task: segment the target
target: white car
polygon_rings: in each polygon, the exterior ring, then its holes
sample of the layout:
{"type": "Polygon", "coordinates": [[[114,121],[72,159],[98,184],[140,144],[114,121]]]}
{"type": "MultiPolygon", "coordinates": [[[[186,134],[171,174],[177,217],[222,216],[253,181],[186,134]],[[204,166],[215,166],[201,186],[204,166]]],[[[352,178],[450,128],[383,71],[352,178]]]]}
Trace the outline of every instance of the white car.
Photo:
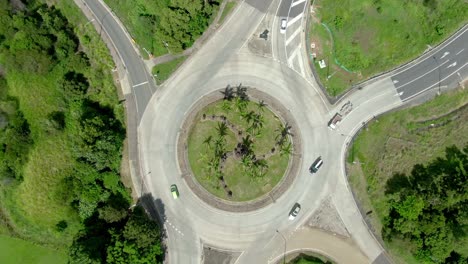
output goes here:
{"type": "Polygon", "coordinates": [[[289,220],[294,220],[299,213],[301,209],[301,207],[299,203],[295,203],[291,210],[290,214],[289,215],[289,220]]]}
{"type": "Polygon", "coordinates": [[[280,28],[280,32],[281,34],[285,34],[287,26],[287,21],[284,17],[281,21],[280,28]]]}

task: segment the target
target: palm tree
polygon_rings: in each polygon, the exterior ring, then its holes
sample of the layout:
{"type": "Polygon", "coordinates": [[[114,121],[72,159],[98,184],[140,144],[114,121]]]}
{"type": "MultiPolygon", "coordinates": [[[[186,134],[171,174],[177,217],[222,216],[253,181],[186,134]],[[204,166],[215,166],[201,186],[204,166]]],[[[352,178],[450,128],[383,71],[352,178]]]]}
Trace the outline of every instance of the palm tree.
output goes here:
{"type": "Polygon", "coordinates": [[[265,109],[266,103],[262,100],[256,103],[257,107],[257,108],[259,111],[260,112],[264,112],[264,107],[265,109]]]}
{"type": "Polygon", "coordinates": [[[228,100],[223,100],[222,105],[222,109],[226,111],[227,111],[231,110],[232,106],[230,101],[228,100]]]}
{"type": "Polygon", "coordinates": [[[290,131],[291,127],[292,128],[287,122],[285,125],[281,124],[279,128],[275,131],[278,131],[279,133],[276,137],[275,139],[277,140],[277,144],[281,146],[285,143],[285,140],[288,135],[292,135],[290,131]]]}
{"type": "Polygon", "coordinates": [[[282,146],[280,150],[280,154],[281,156],[286,155],[288,155],[292,153],[292,144],[289,142],[286,146],[282,146]]]}
{"type": "Polygon", "coordinates": [[[242,100],[244,101],[248,101],[247,89],[246,87],[242,87],[242,84],[240,84],[240,85],[236,87],[236,96],[242,100]]]}
{"type": "Polygon", "coordinates": [[[239,97],[236,97],[235,101],[235,105],[237,109],[237,111],[241,113],[241,115],[245,115],[245,111],[247,106],[247,101],[246,101],[239,97]]]}
{"type": "Polygon", "coordinates": [[[219,137],[221,137],[221,138],[227,135],[227,129],[228,129],[227,125],[223,122],[218,122],[217,128],[216,129],[219,137]]]}
{"type": "Polygon", "coordinates": [[[210,135],[206,137],[203,142],[204,145],[207,145],[208,148],[211,149],[212,137],[213,139],[212,135],[210,135]]]}
{"type": "Polygon", "coordinates": [[[241,117],[246,119],[246,122],[249,123],[252,121],[255,115],[255,112],[253,111],[249,111],[251,112],[247,112],[241,113],[241,117]]]}
{"type": "Polygon", "coordinates": [[[223,95],[223,99],[229,101],[231,101],[234,97],[234,92],[233,88],[229,85],[227,85],[225,89],[221,92],[223,95]]]}

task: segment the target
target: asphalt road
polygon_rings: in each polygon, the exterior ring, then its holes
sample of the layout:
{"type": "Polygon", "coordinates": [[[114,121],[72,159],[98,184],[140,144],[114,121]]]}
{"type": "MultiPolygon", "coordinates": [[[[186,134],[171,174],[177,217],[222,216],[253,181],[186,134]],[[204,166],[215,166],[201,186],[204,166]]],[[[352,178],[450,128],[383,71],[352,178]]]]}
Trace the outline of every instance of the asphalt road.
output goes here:
{"type": "MultiPolygon", "coordinates": [[[[293,51],[295,58],[307,56],[295,51],[302,42],[291,35],[300,29],[300,4],[304,10],[307,3],[299,0],[297,4],[289,1],[248,0],[241,2],[217,33],[199,50],[188,59],[175,75],[157,90],[133,46],[131,41],[111,14],[99,1],[84,0],[99,20],[102,27],[112,40],[126,66],[128,77],[141,119],[138,125],[141,172],[145,186],[153,200],[159,201],[155,206],[163,219],[168,236],[168,263],[200,263],[202,259],[202,246],[207,245],[242,252],[237,263],[266,263],[279,257],[274,253],[283,248],[284,242],[279,233],[289,238],[306,222],[325,197],[331,197],[343,222],[353,239],[370,262],[381,262],[383,250],[368,230],[356,205],[348,185],[344,168],[345,149],[353,134],[366,122],[376,115],[402,105],[405,98],[424,90],[414,76],[422,76],[431,69],[430,63],[424,59],[414,66],[399,70],[393,77],[382,78],[345,98],[354,104],[353,111],[347,115],[335,131],[327,128],[327,121],[340,108],[342,103],[332,106],[327,103],[312,80],[291,62],[289,49],[293,51]],[[191,192],[181,175],[176,156],[176,144],[181,125],[191,107],[198,99],[211,92],[240,83],[264,91],[279,100],[293,115],[298,126],[296,136],[301,138],[303,149],[299,173],[289,190],[274,203],[254,212],[240,213],[225,212],[208,206],[191,192]],[[271,26],[276,41],[272,41],[273,58],[240,52],[266,14],[273,11],[278,15],[271,26]],[[307,172],[311,162],[319,155],[324,159],[324,165],[317,174],[312,176],[307,172]],[[279,35],[278,26],[281,15],[295,20],[284,36],[279,35]],[[301,214],[293,221],[288,221],[288,212],[296,201],[302,205],[301,214]],[[172,198],[169,188],[172,183],[178,184],[180,195],[178,201],[172,198]]],[[[456,39],[449,53],[453,56],[459,48],[467,43],[464,36],[456,39]]],[[[451,72],[441,72],[441,76],[449,76],[451,72]]],[[[445,51],[441,52],[436,58],[441,58],[445,51]]]]}
{"type": "Polygon", "coordinates": [[[399,72],[393,75],[391,78],[398,92],[401,93],[401,100],[406,101],[424,92],[431,90],[435,92],[444,91],[445,87],[461,80],[461,76],[468,76],[468,27],[465,27],[456,35],[451,38],[445,43],[434,53],[429,54],[425,56],[416,64],[411,64],[398,70],[399,72]]]}
{"type": "Polygon", "coordinates": [[[146,68],[141,58],[135,50],[128,36],[115,18],[113,14],[107,6],[103,5],[101,1],[91,0],[80,0],[85,3],[95,16],[100,26],[97,29],[100,34],[107,34],[112,41],[119,55],[130,78],[131,91],[135,99],[138,119],[140,120],[147,105],[153,94],[156,89],[153,79],[146,69],[146,68]]]}

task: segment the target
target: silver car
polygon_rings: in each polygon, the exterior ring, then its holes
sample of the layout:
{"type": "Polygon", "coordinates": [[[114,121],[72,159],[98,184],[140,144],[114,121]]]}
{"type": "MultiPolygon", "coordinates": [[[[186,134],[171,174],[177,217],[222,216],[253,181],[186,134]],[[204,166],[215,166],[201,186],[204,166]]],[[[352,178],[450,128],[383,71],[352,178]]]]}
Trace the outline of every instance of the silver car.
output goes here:
{"type": "Polygon", "coordinates": [[[289,216],[289,220],[294,220],[297,216],[299,213],[301,209],[301,207],[299,203],[295,203],[290,212],[289,216]]]}

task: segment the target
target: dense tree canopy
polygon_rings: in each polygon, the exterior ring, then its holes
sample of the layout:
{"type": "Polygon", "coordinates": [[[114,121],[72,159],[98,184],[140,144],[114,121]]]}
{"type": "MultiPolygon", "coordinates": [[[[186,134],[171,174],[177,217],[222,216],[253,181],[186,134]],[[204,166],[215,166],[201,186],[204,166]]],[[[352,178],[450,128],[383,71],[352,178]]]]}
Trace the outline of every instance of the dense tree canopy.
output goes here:
{"type": "Polygon", "coordinates": [[[423,262],[468,263],[468,252],[464,251],[468,245],[468,144],[463,151],[454,146],[447,148],[445,157],[436,159],[427,165],[415,165],[410,176],[398,174],[387,182],[386,194],[390,204],[390,210],[385,222],[383,232],[386,239],[399,238],[408,240],[415,244],[417,251],[413,252],[423,262]]]}

